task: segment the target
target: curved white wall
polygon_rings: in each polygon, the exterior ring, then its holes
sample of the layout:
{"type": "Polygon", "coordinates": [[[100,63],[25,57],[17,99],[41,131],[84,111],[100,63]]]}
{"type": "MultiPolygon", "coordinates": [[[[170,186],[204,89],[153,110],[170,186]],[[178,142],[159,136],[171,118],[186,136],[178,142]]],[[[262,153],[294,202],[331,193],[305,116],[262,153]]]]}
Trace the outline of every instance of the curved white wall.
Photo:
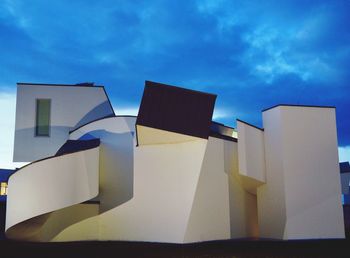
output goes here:
{"type": "Polygon", "coordinates": [[[71,133],[70,139],[76,140],[82,137],[94,137],[100,139],[100,185],[99,183],[100,193],[98,198],[100,202],[100,210],[103,211],[113,208],[123,203],[132,198],[133,194],[134,180],[134,147],[136,146],[135,127],[136,117],[118,116],[99,120],[86,125],[71,133]]]}
{"type": "Polygon", "coordinates": [[[20,223],[35,217],[89,200],[98,195],[99,147],[91,149],[50,158],[30,164],[18,171],[10,177],[7,200],[6,223],[6,231],[13,237],[9,231],[20,223]]]}
{"type": "Polygon", "coordinates": [[[115,117],[94,122],[79,129],[71,134],[71,139],[77,139],[87,134],[101,139],[101,193],[99,197],[101,208],[104,212],[96,218],[100,226],[99,239],[103,239],[172,242],[184,242],[185,235],[195,192],[202,164],[207,140],[202,139],[188,143],[151,145],[136,147],[136,138],[134,133],[136,118],[132,117],[115,117]],[[130,196],[119,202],[114,201],[121,196],[130,196]]]}

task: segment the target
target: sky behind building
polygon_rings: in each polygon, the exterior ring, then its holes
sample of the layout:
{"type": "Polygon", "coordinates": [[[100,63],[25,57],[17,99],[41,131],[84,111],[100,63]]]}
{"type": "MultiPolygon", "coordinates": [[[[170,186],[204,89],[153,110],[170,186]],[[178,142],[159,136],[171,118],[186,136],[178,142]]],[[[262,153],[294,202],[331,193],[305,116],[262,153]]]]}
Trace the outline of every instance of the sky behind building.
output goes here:
{"type": "Polygon", "coordinates": [[[143,90],[145,79],[218,94],[215,111],[215,120],[234,127],[236,117],[262,127],[261,110],[279,103],[337,106],[337,117],[338,137],[342,160],[350,160],[350,84],[350,33],[349,26],[350,0],[322,1],[311,0],[269,1],[232,1],[228,0],[172,1],[70,1],[66,0],[54,1],[35,0],[29,1],[4,0],[0,2],[0,71],[1,139],[0,154],[11,157],[8,147],[13,145],[13,128],[14,114],[8,107],[14,107],[16,82],[65,83],[94,82],[105,86],[117,114],[126,113],[137,114],[143,90]]]}

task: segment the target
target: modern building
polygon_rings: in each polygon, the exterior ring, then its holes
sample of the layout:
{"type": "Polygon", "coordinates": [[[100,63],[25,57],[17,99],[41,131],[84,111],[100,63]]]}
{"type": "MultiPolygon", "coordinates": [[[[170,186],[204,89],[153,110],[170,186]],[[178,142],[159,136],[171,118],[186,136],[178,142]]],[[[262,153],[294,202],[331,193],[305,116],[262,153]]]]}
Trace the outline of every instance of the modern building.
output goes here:
{"type": "Polygon", "coordinates": [[[12,239],[39,241],[118,240],[184,243],[210,240],[255,237],[285,239],[344,238],[344,226],[338,157],[335,108],[310,106],[278,105],[262,111],[263,129],[237,119],[237,129],[212,121],[216,95],[186,89],[153,82],[146,81],[138,116],[120,116],[115,114],[103,87],[91,84],[65,85],[17,83],[17,98],[14,161],[31,162],[14,173],[9,179],[6,221],[6,236],[12,239]]]}

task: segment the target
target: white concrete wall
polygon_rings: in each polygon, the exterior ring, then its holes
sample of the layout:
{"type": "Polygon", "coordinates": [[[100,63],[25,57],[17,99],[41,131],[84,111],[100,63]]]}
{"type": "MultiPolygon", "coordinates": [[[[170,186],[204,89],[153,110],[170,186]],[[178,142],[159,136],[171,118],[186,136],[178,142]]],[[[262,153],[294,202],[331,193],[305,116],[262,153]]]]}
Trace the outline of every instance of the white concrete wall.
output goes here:
{"type": "Polygon", "coordinates": [[[225,172],[224,159],[224,140],[212,137],[209,137],[205,154],[198,182],[196,186],[196,190],[188,223],[184,240],[184,242],[193,242],[214,240],[221,239],[228,239],[231,237],[230,228],[230,214],[229,191],[229,178],[228,173],[225,172]]]}
{"type": "Polygon", "coordinates": [[[224,158],[225,170],[229,177],[229,192],[230,214],[230,224],[231,238],[235,238],[258,237],[258,226],[257,228],[258,219],[256,211],[257,209],[256,196],[249,193],[244,189],[242,182],[241,177],[238,170],[238,143],[229,141],[224,141],[224,158]]]}
{"type": "Polygon", "coordinates": [[[341,198],[335,114],[335,109],[327,108],[288,106],[279,106],[263,112],[267,174],[267,184],[258,188],[258,199],[260,232],[262,237],[290,239],[333,238],[344,238],[344,225],[341,198]]]}
{"type": "Polygon", "coordinates": [[[262,183],[266,182],[265,156],[264,143],[264,136],[263,131],[256,128],[247,124],[237,120],[238,144],[239,174],[255,179],[262,182],[262,183]]]}
{"type": "Polygon", "coordinates": [[[137,127],[137,138],[139,146],[144,145],[165,144],[173,144],[185,142],[194,141],[202,138],[200,138],[188,135],[182,134],[154,128],[140,125],[136,125],[137,127]]]}
{"type": "MultiPolygon", "coordinates": [[[[77,152],[47,159],[33,163],[19,170],[10,177],[8,189],[6,217],[6,233],[8,237],[20,239],[24,237],[24,232],[20,232],[16,231],[16,225],[20,223],[38,216],[86,201],[91,199],[98,195],[98,176],[99,154],[99,147],[91,149],[77,152]]],[[[36,222],[37,226],[39,227],[40,223],[36,222]]]]}
{"type": "Polygon", "coordinates": [[[141,145],[136,148],[135,117],[112,117],[90,123],[71,133],[70,139],[101,138],[100,159],[95,149],[66,155],[34,163],[13,175],[10,180],[9,190],[7,227],[9,235],[14,238],[21,238],[18,224],[31,231],[30,222],[39,230],[26,236],[33,241],[45,239],[57,241],[86,240],[125,240],[181,243],[230,238],[261,237],[287,239],[344,237],[343,219],[340,195],[340,182],[334,109],[297,107],[278,107],[264,112],[263,117],[265,130],[263,135],[249,127],[239,125],[238,143],[212,137],[179,143],[141,145]],[[87,209],[76,205],[97,195],[97,170],[99,170],[99,207],[91,206],[87,209]],[[257,195],[251,193],[246,186],[246,178],[262,183],[263,179],[267,183],[257,187],[257,195]],[[266,179],[261,171],[264,154],[266,162],[266,179]],[[75,208],[78,215],[70,221],[67,216],[75,208]],[[60,232],[59,220],[62,216],[64,230],[60,232]],[[245,158],[238,158],[240,150],[245,158]],[[40,188],[31,188],[39,183],[40,188]]]}
{"type": "Polygon", "coordinates": [[[13,160],[16,162],[29,162],[54,155],[67,139],[69,131],[81,125],[93,120],[110,115],[114,114],[111,108],[107,97],[102,87],[57,86],[29,85],[24,85],[18,84],[17,89],[16,116],[16,121],[14,147],[14,155],[13,160]],[[50,130],[50,137],[39,137],[35,136],[36,111],[36,99],[51,99],[50,130]]]}
{"type": "Polygon", "coordinates": [[[264,135],[263,131],[243,122],[237,120],[238,144],[239,173],[242,177],[241,180],[244,187],[247,191],[255,195],[257,191],[256,188],[266,182],[265,156],[264,135]]]}
{"type": "Polygon", "coordinates": [[[286,219],[285,188],[285,183],[283,171],[284,168],[283,163],[284,158],[282,150],[282,138],[281,117],[280,110],[276,108],[269,111],[268,115],[263,112],[264,132],[265,153],[266,169],[266,183],[257,189],[258,216],[260,237],[282,239],[284,235],[286,219]]]}
{"type": "Polygon", "coordinates": [[[206,143],[205,139],[194,142],[177,144],[161,145],[150,145],[134,148],[134,191],[133,198],[127,202],[106,211],[95,217],[83,221],[71,226],[58,235],[56,240],[61,241],[79,240],[85,239],[85,235],[82,235],[78,232],[88,232],[91,237],[90,225],[99,224],[99,230],[92,239],[107,240],[121,240],[183,243],[185,236],[195,194],[196,188],[205,151],[206,143]]]}

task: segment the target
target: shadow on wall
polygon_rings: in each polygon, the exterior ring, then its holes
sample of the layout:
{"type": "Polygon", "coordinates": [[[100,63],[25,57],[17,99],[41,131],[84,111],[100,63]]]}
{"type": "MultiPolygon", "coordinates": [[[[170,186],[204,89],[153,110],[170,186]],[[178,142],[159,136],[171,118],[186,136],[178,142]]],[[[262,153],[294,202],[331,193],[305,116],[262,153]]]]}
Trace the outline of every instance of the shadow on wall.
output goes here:
{"type": "Polygon", "coordinates": [[[229,178],[229,192],[230,214],[230,220],[231,238],[259,237],[258,219],[257,214],[257,200],[256,195],[251,194],[244,189],[242,185],[241,180],[238,169],[238,144],[226,141],[224,143],[224,159],[225,173],[227,173],[229,178]]]}
{"type": "Polygon", "coordinates": [[[14,157],[14,161],[25,162],[29,162],[55,155],[58,150],[66,141],[68,137],[71,128],[67,126],[56,126],[52,125],[50,128],[50,137],[42,136],[35,137],[35,129],[34,127],[17,130],[15,132],[15,140],[14,157]]]}
{"type": "Polygon", "coordinates": [[[111,111],[111,107],[109,101],[106,100],[106,101],[100,104],[87,113],[72,129],[74,130],[74,129],[91,122],[99,118],[111,116],[113,115],[114,117],[114,113],[112,109],[111,111]],[[104,115],[101,117],[101,114],[106,114],[104,115]]]}
{"type": "Polygon", "coordinates": [[[224,140],[213,138],[209,138],[201,164],[199,177],[195,189],[195,193],[193,199],[191,211],[188,221],[186,231],[184,238],[184,242],[196,242],[200,239],[202,241],[207,241],[215,239],[225,239],[230,238],[230,206],[228,202],[229,185],[227,172],[225,170],[225,166],[223,157],[225,149],[224,148],[224,140]]]}
{"type": "Polygon", "coordinates": [[[6,233],[7,237],[11,239],[12,238],[19,240],[45,242],[50,241],[63,230],[68,227],[85,219],[98,215],[99,211],[98,204],[79,204],[68,207],[59,210],[34,217],[28,220],[22,222],[14,227],[10,228],[6,233]],[[18,238],[20,235],[20,239],[18,238]]]}
{"type": "Polygon", "coordinates": [[[78,139],[99,138],[101,142],[100,147],[100,184],[99,195],[97,198],[100,202],[100,213],[105,212],[118,206],[128,201],[133,198],[134,162],[134,141],[132,132],[120,133],[115,133],[104,130],[97,130],[87,133],[78,139]]]}

